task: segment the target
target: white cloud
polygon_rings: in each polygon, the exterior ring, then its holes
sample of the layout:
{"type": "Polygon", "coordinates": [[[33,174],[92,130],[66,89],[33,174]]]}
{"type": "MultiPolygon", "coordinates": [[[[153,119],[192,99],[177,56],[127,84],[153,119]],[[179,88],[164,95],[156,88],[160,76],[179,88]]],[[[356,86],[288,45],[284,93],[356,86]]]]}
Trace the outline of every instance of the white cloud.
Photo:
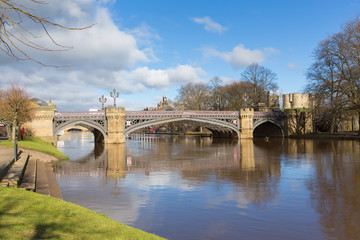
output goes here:
{"type": "MultiPolygon", "coordinates": [[[[111,19],[110,15],[106,9],[97,9],[93,22],[97,22],[97,24],[88,29],[77,31],[70,31],[61,29],[57,29],[51,32],[52,37],[60,44],[73,47],[71,51],[46,53],[35,51],[30,52],[43,62],[59,65],[71,65],[77,68],[91,68],[96,64],[96,68],[119,69],[126,69],[134,66],[138,63],[145,62],[149,62],[151,57],[149,58],[147,53],[152,51],[138,49],[136,38],[118,28],[111,19]]],[[[39,43],[51,48],[51,42],[47,38],[42,38],[39,43]]],[[[90,20],[87,25],[91,24],[90,20]]]]}
{"type": "MultiPolygon", "coordinates": [[[[202,77],[206,75],[203,69],[194,67],[187,65],[180,65],[174,68],[162,69],[150,69],[147,67],[139,67],[131,71],[126,70],[116,71],[110,71],[106,69],[89,69],[88,71],[73,69],[62,69],[46,68],[18,71],[18,69],[11,67],[0,67],[0,87],[9,83],[9,81],[15,81],[25,87],[32,96],[42,99],[48,100],[50,97],[60,110],[86,110],[90,108],[95,108],[99,105],[97,100],[101,91],[106,93],[115,87],[121,94],[126,94],[140,92],[151,89],[164,89],[167,87],[188,82],[196,82],[203,81],[202,77]]],[[[134,103],[130,103],[124,100],[119,99],[119,104],[127,108],[134,108],[134,103]]]]}
{"type": "MultiPolygon", "coordinates": [[[[202,68],[185,65],[173,67],[153,69],[139,65],[157,61],[153,47],[153,42],[161,39],[150,26],[143,24],[133,30],[122,29],[114,23],[105,3],[99,3],[92,0],[54,0],[36,9],[35,13],[52,17],[51,19],[66,26],[87,26],[96,23],[93,27],[85,30],[77,31],[49,28],[50,33],[57,43],[68,46],[73,46],[73,50],[62,52],[41,52],[30,49],[28,53],[35,58],[47,64],[60,65],[73,65],[68,68],[54,68],[44,67],[31,62],[17,62],[0,52],[0,88],[12,82],[17,83],[26,88],[32,96],[45,100],[52,99],[53,103],[57,105],[59,110],[85,110],[99,107],[98,96],[107,93],[115,87],[121,93],[137,93],[151,89],[161,89],[191,81],[202,81],[202,77],[206,74],[202,68]]],[[[55,47],[37,25],[31,25],[31,30],[38,36],[43,36],[35,40],[38,43],[51,48],[55,47]]],[[[134,106],[146,105],[145,99],[139,99],[140,103],[129,102],[123,94],[117,101],[119,105],[134,110],[134,106]]]]}
{"type": "Polygon", "coordinates": [[[212,47],[204,48],[203,51],[204,56],[209,57],[215,56],[223,59],[227,62],[234,68],[242,68],[247,66],[253,63],[261,63],[265,61],[268,57],[274,54],[280,52],[273,48],[265,48],[261,50],[257,49],[252,50],[245,48],[244,44],[240,44],[234,47],[232,51],[225,52],[221,52],[212,47]]]}
{"type": "Polygon", "coordinates": [[[220,34],[221,34],[228,29],[224,27],[218,23],[213,21],[210,17],[204,17],[202,18],[192,18],[192,20],[196,23],[204,25],[206,31],[210,32],[214,32],[220,34]]]}
{"type": "MultiPolygon", "coordinates": [[[[118,69],[125,69],[134,66],[139,63],[148,62],[153,59],[153,52],[151,48],[140,49],[137,43],[137,36],[129,34],[119,28],[113,21],[107,8],[100,6],[100,3],[95,3],[91,0],[81,0],[77,1],[65,0],[55,0],[45,4],[35,4],[26,0],[26,6],[30,9],[36,9],[30,12],[40,16],[51,16],[50,20],[68,27],[84,27],[93,25],[92,27],[82,30],[68,30],[51,26],[47,26],[48,31],[54,41],[63,46],[67,46],[73,49],[69,51],[64,51],[46,52],[22,47],[23,50],[33,58],[45,64],[61,66],[73,66],[79,68],[93,68],[95,64],[97,68],[118,69]]],[[[26,19],[21,19],[36,38],[26,35],[30,40],[39,45],[50,49],[65,50],[52,42],[40,25],[26,19]]],[[[149,30],[142,27],[137,30],[138,35],[144,38],[145,34],[149,39],[149,30]]],[[[0,64],[7,64],[10,58],[4,54],[0,54],[0,64]]]]}
{"type": "Polygon", "coordinates": [[[142,90],[148,88],[164,88],[172,85],[181,84],[188,82],[198,82],[203,81],[201,77],[206,75],[205,71],[200,68],[195,68],[189,65],[180,65],[175,68],[161,69],[150,69],[147,67],[140,67],[130,72],[124,71],[118,72],[114,74],[114,78],[116,79],[117,83],[126,88],[122,88],[127,92],[138,90],[142,90]],[[130,82],[133,84],[125,84],[130,82]]]}
{"type": "Polygon", "coordinates": [[[127,30],[127,33],[135,37],[139,45],[143,45],[150,46],[152,45],[154,41],[158,41],[162,39],[161,38],[156,32],[156,31],[147,24],[146,23],[142,23],[141,25],[133,29],[131,29],[127,30]]]}

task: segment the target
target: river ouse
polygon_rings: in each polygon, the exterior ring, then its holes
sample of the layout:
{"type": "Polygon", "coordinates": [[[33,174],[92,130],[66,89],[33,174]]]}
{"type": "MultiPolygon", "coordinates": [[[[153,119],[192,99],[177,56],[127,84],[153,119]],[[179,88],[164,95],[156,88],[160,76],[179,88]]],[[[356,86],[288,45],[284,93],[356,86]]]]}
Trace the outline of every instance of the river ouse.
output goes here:
{"type": "Polygon", "coordinates": [[[70,157],[70,161],[57,164],[54,169],[65,200],[75,203],[105,214],[116,221],[171,239],[324,239],[360,239],[360,230],[357,226],[360,221],[359,203],[360,199],[360,184],[359,180],[360,168],[360,148],[358,140],[317,140],[278,138],[270,138],[267,142],[262,138],[234,140],[204,137],[178,136],[143,134],[132,134],[125,144],[115,145],[95,144],[91,133],[67,133],[58,140],[57,147],[70,157]]]}

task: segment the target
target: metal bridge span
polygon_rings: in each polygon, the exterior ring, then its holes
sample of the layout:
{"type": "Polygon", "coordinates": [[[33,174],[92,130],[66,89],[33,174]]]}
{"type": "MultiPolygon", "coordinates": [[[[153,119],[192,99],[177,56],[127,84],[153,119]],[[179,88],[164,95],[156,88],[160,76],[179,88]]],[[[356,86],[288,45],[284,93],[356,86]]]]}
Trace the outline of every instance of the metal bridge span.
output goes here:
{"type": "MultiPolygon", "coordinates": [[[[139,129],[168,123],[181,121],[198,123],[198,125],[206,128],[213,132],[214,136],[235,136],[239,137],[246,127],[253,132],[257,128],[265,124],[274,126],[283,134],[284,125],[282,112],[258,112],[250,110],[246,112],[230,111],[125,111],[123,122],[124,126],[123,134],[126,136],[139,129]],[[246,120],[248,126],[244,125],[246,120]]],[[[59,132],[69,127],[80,126],[87,128],[94,133],[96,140],[103,140],[107,138],[108,133],[110,126],[108,126],[108,118],[105,111],[92,111],[70,112],[60,112],[56,111],[54,115],[53,126],[54,139],[59,132]]]]}

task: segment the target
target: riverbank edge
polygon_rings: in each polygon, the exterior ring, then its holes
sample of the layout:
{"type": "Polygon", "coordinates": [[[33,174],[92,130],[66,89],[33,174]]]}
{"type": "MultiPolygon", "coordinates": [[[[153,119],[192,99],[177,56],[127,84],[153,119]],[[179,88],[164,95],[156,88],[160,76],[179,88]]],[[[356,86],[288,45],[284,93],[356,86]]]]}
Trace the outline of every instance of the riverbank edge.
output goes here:
{"type": "MultiPolygon", "coordinates": [[[[22,140],[18,141],[18,148],[27,150],[31,150],[43,153],[56,158],[59,161],[67,160],[70,158],[69,157],[65,155],[55,147],[52,143],[46,142],[40,139],[41,138],[27,136],[22,140]]],[[[9,148],[13,148],[14,147],[14,143],[10,140],[2,140],[1,139],[0,144],[9,148]]]]}
{"type": "Polygon", "coordinates": [[[310,133],[312,134],[296,135],[291,135],[286,138],[299,139],[320,139],[325,140],[323,139],[330,140],[360,140],[360,136],[358,135],[342,133],[331,134],[327,133],[320,133],[318,134],[314,133],[310,133]]]}
{"type": "Polygon", "coordinates": [[[123,224],[111,219],[104,215],[75,204],[33,192],[24,190],[5,187],[0,187],[0,210],[3,214],[0,215],[1,222],[4,223],[0,228],[0,239],[43,239],[47,238],[66,239],[165,239],[161,237],[123,224]]]}

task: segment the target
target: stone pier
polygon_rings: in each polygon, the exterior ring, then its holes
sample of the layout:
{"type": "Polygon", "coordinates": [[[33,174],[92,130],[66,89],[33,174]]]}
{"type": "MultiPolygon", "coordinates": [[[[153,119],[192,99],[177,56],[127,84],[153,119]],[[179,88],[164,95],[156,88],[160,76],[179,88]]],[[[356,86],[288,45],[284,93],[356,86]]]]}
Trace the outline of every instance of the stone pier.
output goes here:
{"type": "Polygon", "coordinates": [[[240,126],[241,132],[239,138],[240,139],[249,139],[253,138],[253,125],[254,113],[254,109],[252,108],[244,108],[246,109],[241,109],[239,113],[240,122],[240,126]]]}
{"type": "Polygon", "coordinates": [[[105,110],[105,116],[107,120],[107,138],[105,139],[105,143],[110,144],[126,143],[125,142],[125,109],[122,107],[117,108],[111,107],[112,108],[107,107],[105,110]]]}

